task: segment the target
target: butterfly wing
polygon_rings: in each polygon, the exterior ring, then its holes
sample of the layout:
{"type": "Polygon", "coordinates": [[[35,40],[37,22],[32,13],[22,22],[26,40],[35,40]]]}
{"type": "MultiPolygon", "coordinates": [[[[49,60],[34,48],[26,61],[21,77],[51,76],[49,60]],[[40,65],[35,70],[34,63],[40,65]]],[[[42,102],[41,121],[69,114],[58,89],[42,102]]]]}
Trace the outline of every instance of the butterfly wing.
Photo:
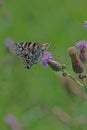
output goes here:
{"type": "Polygon", "coordinates": [[[23,43],[25,42],[19,42],[21,43],[16,43],[15,46],[15,51],[18,56],[22,58],[24,64],[27,69],[31,68],[33,64],[39,63],[37,62],[40,61],[40,60],[44,54],[47,50],[49,46],[49,44],[48,43],[44,44],[37,43],[33,42],[27,42],[23,43]]]}

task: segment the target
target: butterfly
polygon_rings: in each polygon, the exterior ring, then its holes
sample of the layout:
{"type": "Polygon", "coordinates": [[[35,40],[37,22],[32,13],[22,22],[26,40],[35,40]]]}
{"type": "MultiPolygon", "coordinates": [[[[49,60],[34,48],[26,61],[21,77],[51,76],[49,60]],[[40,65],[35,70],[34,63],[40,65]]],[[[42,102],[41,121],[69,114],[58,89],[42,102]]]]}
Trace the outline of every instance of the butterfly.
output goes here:
{"type": "Polygon", "coordinates": [[[25,68],[30,69],[34,64],[38,63],[47,51],[49,47],[49,43],[42,44],[34,42],[18,42],[20,43],[16,43],[14,46],[14,51],[16,52],[17,56],[20,56],[18,57],[22,58],[23,62],[25,66],[25,68]]]}

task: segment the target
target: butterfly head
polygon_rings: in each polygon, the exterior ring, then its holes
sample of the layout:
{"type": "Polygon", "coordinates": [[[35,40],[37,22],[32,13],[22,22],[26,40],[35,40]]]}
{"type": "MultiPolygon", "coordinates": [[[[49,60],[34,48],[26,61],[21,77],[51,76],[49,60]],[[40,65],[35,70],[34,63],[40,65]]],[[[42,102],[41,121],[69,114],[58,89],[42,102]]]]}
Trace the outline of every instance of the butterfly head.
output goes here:
{"type": "Polygon", "coordinates": [[[45,44],[40,44],[42,45],[41,50],[44,54],[48,49],[50,45],[49,43],[43,43],[45,44]]]}

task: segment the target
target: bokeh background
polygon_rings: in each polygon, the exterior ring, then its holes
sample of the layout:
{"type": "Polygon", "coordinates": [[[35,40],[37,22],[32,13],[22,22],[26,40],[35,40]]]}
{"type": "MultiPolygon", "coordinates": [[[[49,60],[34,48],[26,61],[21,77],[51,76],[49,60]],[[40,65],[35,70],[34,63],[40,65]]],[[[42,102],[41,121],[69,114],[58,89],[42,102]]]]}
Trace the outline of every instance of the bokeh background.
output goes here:
{"type": "Polygon", "coordinates": [[[80,40],[87,39],[87,30],[83,26],[84,20],[87,20],[87,1],[85,0],[25,0],[0,0],[0,130],[11,130],[9,129],[16,130],[87,130],[87,98],[83,91],[78,86],[76,90],[76,85],[68,79],[62,78],[61,74],[55,72],[49,67],[44,67],[39,64],[34,65],[30,70],[25,69],[19,58],[12,53],[7,50],[6,45],[6,39],[12,39],[14,43],[22,41],[34,41],[42,43],[49,42],[50,46],[49,50],[52,54],[55,60],[56,60],[67,65],[67,70],[71,73],[73,73],[72,70],[69,57],[67,53],[67,48],[73,45],[80,40]]]}

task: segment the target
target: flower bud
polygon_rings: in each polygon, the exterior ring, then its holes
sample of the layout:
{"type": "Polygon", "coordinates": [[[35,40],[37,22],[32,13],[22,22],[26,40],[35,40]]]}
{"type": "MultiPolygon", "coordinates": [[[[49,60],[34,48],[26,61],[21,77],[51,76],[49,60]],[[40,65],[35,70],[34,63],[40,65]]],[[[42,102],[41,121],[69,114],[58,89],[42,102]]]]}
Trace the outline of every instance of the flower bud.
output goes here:
{"type": "Polygon", "coordinates": [[[69,49],[68,47],[68,52],[71,59],[72,65],[72,67],[74,72],[79,74],[83,72],[84,68],[84,65],[77,54],[75,47],[70,47],[69,49]]]}
{"type": "Polygon", "coordinates": [[[48,61],[48,65],[55,71],[61,71],[63,68],[61,64],[56,61],[55,61],[51,59],[48,61]]]}
{"type": "Polygon", "coordinates": [[[78,42],[77,41],[76,47],[80,52],[80,56],[79,57],[83,63],[86,63],[87,61],[87,51],[86,53],[87,47],[87,41],[83,40],[78,42]]]}

